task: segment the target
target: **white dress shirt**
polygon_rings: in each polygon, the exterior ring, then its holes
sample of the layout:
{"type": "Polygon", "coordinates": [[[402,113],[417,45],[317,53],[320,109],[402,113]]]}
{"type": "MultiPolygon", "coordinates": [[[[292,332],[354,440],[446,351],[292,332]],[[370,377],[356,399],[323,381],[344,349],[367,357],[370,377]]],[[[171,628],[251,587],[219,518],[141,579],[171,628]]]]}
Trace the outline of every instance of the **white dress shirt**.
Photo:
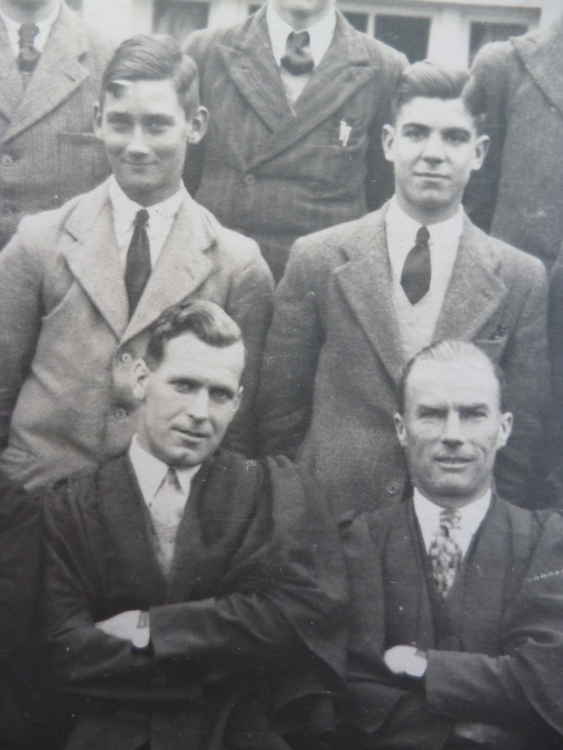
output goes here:
{"type": "MultiPolygon", "coordinates": [[[[45,18],[39,21],[34,22],[39,30],[34,40],[34,47],[41,53],[44,49],[53,25],[58,17],[62,3],[58,2],[55,6],[50,14],[45,18]]],[[[6,28],[11,49],[15,59],[19,56],[20,49],[19,38],[19,31],[22,24],[12,19],[4,13],[0,11],[0,19],[3,21],[6,28]]]]}
{"type": "Polygon", "coordinates": [[[184,187],[180,187],[177,192],[165,200],[149,207],[143,207],[130,199],[121,188],[113,175],[109,182],[109,196],[112,207],[114,231],[120,259],[124,269],[126,265],[127,253],[134,229],[134,223],[137,212],[143,208],[147,209],[149,216],[147,231],[150,246],[151,265],[154,269],[185,195],[184,187]]]}
{"type": "Polygon", "coordinates": [[[330,46],[333,38],[336,24],[336,11],[332,8],[318,21],[307,28],[295,29],[285,22],[276,12],[270,3],[268,3],[266,13],[267,26],[274,58],[279,69],[283,84],[290,104],[295,103],[305,87],[312,74],[295,76],[281,66],[281,59],[286,53],[287,38],[293,31],[308,31],[310,38],[310,52],[316,69],[330,46]]]}
{"type": "MultiPolygon", "coordinates": [[[[492,494],[489,489],[478,499],[458,509],[460,519],[459,528],[451,529],[451,536],[457,543],[463,555],[465,556],[473,538],[477,532],[490,506],[492,494]]],[[[440,515],[442,508],[429,500],[415,487],[413,495],[414,510],[422,535],[427,554],[432,542],[439,530],[440,522],[440,515]]]]}
{"type": "Polygon", "coordinates": [[[442,222],[426,225],[430,235],[429,244],[431,263],[431,281],[428,293],[416,304],[412,305],[406,296],[401,285],[401,276],[407,255],[415,245],[416,235],[422,225],[406,214],[394,196],[390,202],[385,218],[386,236],[392,275],[392,296],[398,321],[404,356],[408,360],[424,347],[431,343],[435,328],[449,283],[456,258],[463,226],[463,212],[460,206],[454,216],[442,222]]]}

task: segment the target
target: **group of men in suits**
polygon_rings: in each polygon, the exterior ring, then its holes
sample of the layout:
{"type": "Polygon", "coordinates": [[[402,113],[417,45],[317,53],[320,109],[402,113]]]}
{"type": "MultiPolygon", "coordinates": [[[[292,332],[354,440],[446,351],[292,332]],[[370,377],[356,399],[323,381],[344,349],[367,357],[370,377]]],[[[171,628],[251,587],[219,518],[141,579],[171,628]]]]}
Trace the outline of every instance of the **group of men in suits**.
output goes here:
{"type": "MultiPolygon", "coordinates": [[[[99,80],[93,130],[69,113],[72,102],[85,105],[95,82],[91,47],[81,49],[74,71],[60,66],[73,85],[52,108],[29,120],[37,80],[54,64],[47,51],[61,23],[79,24],[67,8],[48,0],[0,0],[0,18],[12,47],[9,68],[21,90],[4,136],[17,164],[18,136],[54,146],[33,129],[47,126],[75,169],[78,162],[64,144],[104,146],[92,184],[110,167],[109,179],[57,208],[25,218],[0,255],[0,470],[10,478],[4,493],[15,545],[4,546],[7,607],[21,612],[22,629],[6,635],[8,666],[31,619],[38,589],[37,502],[44,503],[43,615],[52,680],[74,719],[64,747],[107,750],[319,747],[465,749],[524,748],[534,731],[558,748],[563,730],[560,705],[563,614],[559,586],[563,566],[559,517],[516,508],[497,498],[492,476],[498,450],[496,485],[510,502],[534,508],[535,456],[549,393],[545,269],[539,260],[477,230],[461,209],[464,188],[485,161],[487,99],[481,79],[424,62],[407,67],[402,55],[352,29],[329,0],[272,0],[240,28],[196,34],[187,41],[188,57],[170,37],[136,36],[117,47],[99,80]],[[27,565],[28,589],[16,588],[11,555],[27,565]],[[381,210],[363,215],[391,192],[390,165],[394,173],[394,196],[381,210]],[[39,494],[35,503],[10,484],[11,480],[39,494]],[[340,527],[344,560],[333,519],[347,512],[340,527]],[[197,203],[182,183],[197,189],[197,203]]],[[[21,747],[22,720],[11,722],[9,741],[21,747]]],[[[26,691],[5,678],[7,697],[26,691]]]]}

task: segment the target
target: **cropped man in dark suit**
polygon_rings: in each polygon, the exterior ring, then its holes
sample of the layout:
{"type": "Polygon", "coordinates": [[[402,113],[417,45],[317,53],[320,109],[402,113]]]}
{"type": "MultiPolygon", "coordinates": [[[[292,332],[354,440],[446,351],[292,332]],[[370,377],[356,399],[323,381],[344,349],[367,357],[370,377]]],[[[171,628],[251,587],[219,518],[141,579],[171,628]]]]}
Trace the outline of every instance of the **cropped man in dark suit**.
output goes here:
{"type": "Polygon", "coordinates": [[[40,534],[39,503],[0,474],[0,609],[2,616],[0,627],[0,735],[3,750],[34,749],[30,713],[34,675],[29,653],[32,643],[32,625],[39,598],[40,570],[40,534]]]}
{"type": "Polygon", "coordinates": [[[471,182],[466,198],[469,212],[477,224],[494,235],[538,257],[550,268],[560,253],[563,236],[563,218],[560,199],[563,194],[563,176],[560,169],[554,168],[553,155],[563,150],[563,16],[550,26],[510,40],[485,45],[476,57],[473,67],[473,74],[486,99],[487,117],[486,128],[491,137],[491,148],[483,169],[471,182]]]}
{"type": "Polygon", "coordinates": [[[497,477],[503,490],[514,502],[535,502],[525,489],[532,473],[532,455],[541,431],[541,409],[549,386],[546,346],[546,277],[540,261],[482,233],[462,214],[461,198],[471,172],[481,166],[489,139],[478,130],[480,107],[471,80],[465,71],[451,71],[423,61],[405,70],[395,95],[393,124],[384,129],[384,149],[394,165],[396,196],[380,211],[296,241],[284,278],[276,291],[274,317],[267,341],[259,402],[263,451],[289,453],[314,472],[325,485],[337,510],[372,508],[375,503],[396,503],[402,495],[407,472],[393,426],[393,414],[397,407],[397,385],[402,367],[421,347],[444,337],[454,336],[477,342],[506,370],[508,403],[518,415],[512,441],[499,459],[497,477]]]}
{"type": "Polygon", "coordinates": [[[256,239],[277,280],[282,276],[291,243],[301,235],[360,216],[382,203],[390,192],[390,176],[381,151],[380,130],[388,115],[390,95],[406,62],[404,56],[353,28],[334,7],[334,0],[272,0],[240,26],[224,30],[198,31],[188,38],[186,49],[200,67],[202,101],[214,116],[200,149],[201,177],[196,197],[224,223],[256,239]]]}
{"type": "Polygon", "coordinates": [[[98,95],[102,73],[111,53],[111,43],[86,25],[60,0],[0,0],[0,161],[0,249],[10,239],[23,215],[59,206],[70,198],[92,188],[108,175],[109,167],[103,147],[92,132],[92,110],[98,95]]]}
{"type": "Polygon", "coordinates": [[[207,112],[199,103],[197,69],[171,37],[139,36],[121,43],[104,73],[101,99],[96,111],[96,133],[105,146],[114,174],[99,187],[66,203],[62,208],[26,218],[0,258],[0,351],[3,357],[0,378],[0,463],[11,477],[30,486],[52,481],[124,450],[134,430],[135,412],[127,398],[132,362],[143,352],[148,329],[164,308],[184,298],[208,298],[224,306],[243,328],[248,351],[244,400],[229,437],[240,450],[251,450],[253,432],[253,404],[263,343],[270,316],[272,277],[254,242],[222,227],[214,217],[191,198],[181,183],[187,142],[197,142],[206,130],[207,112]]]}
{"type": "Polygon", "coordinates": [[[340,734],[333,747],[378,750],[523,750],[538,747],[560,749],[563,739],[563,633],[562,629],[563,523],[559,514],[521,509],[498,497],[494,489],[493,468],[496,454],[509,438],[513,416],[504,410],[500,383],[491,360],[471,342],[442,341],[422,351],[407,367],[400,386],[399,410],[395,416],[398,439],[405,452],[413,491],[402,504],[342,521],[342,530],[352,595],[349,623],[348,695],[342,706],[340,734]]]}
{"type": "Polygon", "coordinates": [[[337,673],[342,674],[344,652],[337,639],[344,595],[342,563],[335,526],[331,526],[322,498],[285,458],[254,462],[219,448],[239,404],[245,352],[239,327],[219,306],[205,300],[178,304],[163,313],[152,330],[144,359],[136,360],[134,394],[141,404],[137,431],[127,452],[91,472],[83,472],[58,484],[45,506],[46,584],[45,598],[47,637],[53,677],[78,718],[66,750],[197,750],[234,747],[280,750],[285,747],[273,712],[287,716],[292,703],[307,695],[311,701],[314,675],[325,693],[337,673]]]}

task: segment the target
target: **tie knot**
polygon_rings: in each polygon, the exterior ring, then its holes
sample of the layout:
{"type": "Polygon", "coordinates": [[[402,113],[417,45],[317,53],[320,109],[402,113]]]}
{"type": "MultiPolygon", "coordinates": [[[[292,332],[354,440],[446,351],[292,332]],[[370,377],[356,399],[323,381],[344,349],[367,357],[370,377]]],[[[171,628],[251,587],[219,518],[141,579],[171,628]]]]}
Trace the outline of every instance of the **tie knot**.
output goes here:
{"type": "Polygon", "coordinates": [[[428,243],[430,236],[429,229],[425,226],[421,226],[418,230],[416,236],[416,245],[424,245],[428,243]]]}
{"type": "Polygon", "coordinates": [[[303,31],[297,32],[293,31],[289,33],[287,41],[287,48],[295,52],[302,52],[310,43],[310,36],[308,31],[303,31]]]}
{"type": "Polygon", "coordinates": [[[27,47],[33,46],[35,38],[39,32],[39,29],[37,25],[33,23],[25,23],[20,26],[19,31],[19,36],[20,46],[27,47]]]}
{"type": "Polygon", "coordinates": [[[149,215],[148,211],[144,208],[138,210],[135,217],[134,223],[136,227],[143,228],[147,226],[149,219],[149,215]]]}
{"type": "Polygon", "coordinates": [[[174,467],[169,466],[163,482],[163,485],[171,487],[175,490],[181,491],[181,487],[177,473],[174,467]]]}
{"type": "Polygon", "coordinates": [[[454,529],[458,529],[460,525],[461,517],[459,510],[452,508],[443,508],[440,513],[440,527],[447,533],[454,529]]]}

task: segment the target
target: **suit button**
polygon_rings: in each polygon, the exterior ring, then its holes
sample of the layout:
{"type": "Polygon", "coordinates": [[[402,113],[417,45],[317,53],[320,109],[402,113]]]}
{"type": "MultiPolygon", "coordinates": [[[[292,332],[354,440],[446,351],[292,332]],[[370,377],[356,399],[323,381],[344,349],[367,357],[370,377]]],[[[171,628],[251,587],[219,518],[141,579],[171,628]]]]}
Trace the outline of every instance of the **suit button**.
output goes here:
{"type": "Polygon", "coordinates": [[[113,417],[117,420],[121,420],[119,421],[126,419],[128,415],[126,410],[122,408],[117,408],[113,410],[113,417]]]}
{"type": "Polygon", "coordinates": [[[14,158],[9,154],[7,153],[3,153],[0,159],[0,162],[2,166],[7,167],[12,166],[14,162],[14,158]]]}
{"type": "Polygon", "coordinates": [[[399,489],[399,484],[395,482],[392,482],[387,485],[386,490],[387,494],[391,496],[392,496],[398,493],[399,489]]]}
{"type": "Polygon", "coordinates": [[[128,352],[123,352],[120,356],[120,362],[124,364],[128,364],[132,361],[132,357],[130,353],[128,352]]]}
{"type": "Polygon", "coordinates": [[[250,174],[249,174],[245,176],[245,183],[250,186],[254,185],[256,180],[255,179],[254,175],[250,174]]]}

